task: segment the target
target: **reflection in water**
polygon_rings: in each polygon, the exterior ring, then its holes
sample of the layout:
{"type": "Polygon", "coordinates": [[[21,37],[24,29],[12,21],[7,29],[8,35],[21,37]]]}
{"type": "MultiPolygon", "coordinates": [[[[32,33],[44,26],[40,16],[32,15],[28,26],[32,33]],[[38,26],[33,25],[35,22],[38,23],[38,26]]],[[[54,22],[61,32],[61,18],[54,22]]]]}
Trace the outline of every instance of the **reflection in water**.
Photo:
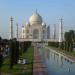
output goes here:
{"type": "Polygon", "coordinates": [[[44,59],[43,63],[44,62],[48,68],[48,70],[49,74],[56,75],[75,75],[75,64],[71,62],[70,61],[65,59],[65,58],[61,56],[61,54],[54,53],[52,50],[51,52],[52,48],[51,50],[43,48],[42,49],[41,47],[40,52],[42,56],[43,61],[44,59]]]}
{"type": "Polygon", "coordinates": [[[61,58],[59,58],[60,62],[59,60],[60,64],[60,68],[64,67],[63,66],[63,57],[58,56],[61,58]]]}
{"type": "Polygon", "coordinates": [[[46,54],[47,59],[49,60],[49,57],[50,51],[51,50],[47,49],[46,54]]]}
{"type": "Polygon", "coordinates": [[[55,60],[55,54],[53,55],[54,57],[54,62],[55,60]]]}

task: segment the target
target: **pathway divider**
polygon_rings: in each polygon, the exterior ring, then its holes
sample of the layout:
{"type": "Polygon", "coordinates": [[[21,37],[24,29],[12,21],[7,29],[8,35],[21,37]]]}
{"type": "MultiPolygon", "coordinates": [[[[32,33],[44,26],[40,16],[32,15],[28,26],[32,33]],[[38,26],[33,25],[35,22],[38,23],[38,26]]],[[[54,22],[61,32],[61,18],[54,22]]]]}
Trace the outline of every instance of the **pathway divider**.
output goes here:
{"type": "Polygon", "coordinates": [[[48,75],[47,68],[42,62],[43,60],[42,61],[40,53],[37,47],[34,47],[34,51],[33,64],[33,75],[48,75]]]}

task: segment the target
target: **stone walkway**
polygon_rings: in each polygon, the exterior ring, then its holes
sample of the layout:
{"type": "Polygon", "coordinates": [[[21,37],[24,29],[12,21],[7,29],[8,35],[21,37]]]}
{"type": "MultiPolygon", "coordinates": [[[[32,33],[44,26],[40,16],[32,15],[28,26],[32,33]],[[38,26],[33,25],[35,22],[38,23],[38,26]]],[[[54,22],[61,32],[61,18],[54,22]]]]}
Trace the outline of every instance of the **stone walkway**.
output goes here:
{"type": "Polygon", "coordinates": [[[34,52],[33,65],[33,75],[48,75],[47,70],[47,69],[43,63],[42,62],[41,56],[38,49],[36,48],[34,48],[34,52]]]}

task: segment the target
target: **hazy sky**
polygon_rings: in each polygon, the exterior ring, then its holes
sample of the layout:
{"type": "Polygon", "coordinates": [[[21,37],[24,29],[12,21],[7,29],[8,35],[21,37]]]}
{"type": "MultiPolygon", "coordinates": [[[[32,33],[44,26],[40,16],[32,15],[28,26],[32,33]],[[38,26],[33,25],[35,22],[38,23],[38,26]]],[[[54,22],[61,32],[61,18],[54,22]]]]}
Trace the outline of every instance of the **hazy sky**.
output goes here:
{"type": "MultiPolygon", "coordinates": [[[[17,22],[19,25],[19,31],[21,31],[21,28],[22,24],[23,24],[28,21],[29,18],[36,9],[37,9],[40,14],[43,18],[43,20],[49,25],[50,23],[51,29],[52,29],[54,23],[56,23],[57,28],[57,32],[58,32],[59,18],[62,17],[63,19],[63,27],[64,31],[69,31],[67,30],[74,29],[75,31],[75,0],[0,0],[0,36],[2,36],[4,38],[8,38],[9,36],[9,20],[10,16],[13,16],[14,20],[14,33],[15,31],[15,26],[17,22]]],[[[52,34],[52,30],[51,31],[52,34]]]]}

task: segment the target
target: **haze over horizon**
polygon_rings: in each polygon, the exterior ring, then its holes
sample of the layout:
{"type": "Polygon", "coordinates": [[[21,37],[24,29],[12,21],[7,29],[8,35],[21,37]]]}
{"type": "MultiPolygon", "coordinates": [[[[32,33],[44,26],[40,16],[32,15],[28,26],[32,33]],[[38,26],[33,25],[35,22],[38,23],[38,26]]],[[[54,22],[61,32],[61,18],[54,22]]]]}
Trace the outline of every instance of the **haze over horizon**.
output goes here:
{"type": "Polygon", "coordinates": [[[19,34],[21,31],[21,26],[27,22],[28,22],[29,18],[36,9],[37,9],[38,13],[42,16],[43,20],[49,25],[51,26],[51,32],[52,34],[53,24],[56,24],[57,32],[58,34],[58,27],[60,20],[59,20],[61,16],[63,19],[63,30],[66,31],[71,30],[71,29],[75,30],[75,0],[0,0],[0,36],[3,38],[9,38],[9,20],[12,15],[14,22],[14,34],[15,32],[15,27],[17,22],[19,25],[19,34]]]}

